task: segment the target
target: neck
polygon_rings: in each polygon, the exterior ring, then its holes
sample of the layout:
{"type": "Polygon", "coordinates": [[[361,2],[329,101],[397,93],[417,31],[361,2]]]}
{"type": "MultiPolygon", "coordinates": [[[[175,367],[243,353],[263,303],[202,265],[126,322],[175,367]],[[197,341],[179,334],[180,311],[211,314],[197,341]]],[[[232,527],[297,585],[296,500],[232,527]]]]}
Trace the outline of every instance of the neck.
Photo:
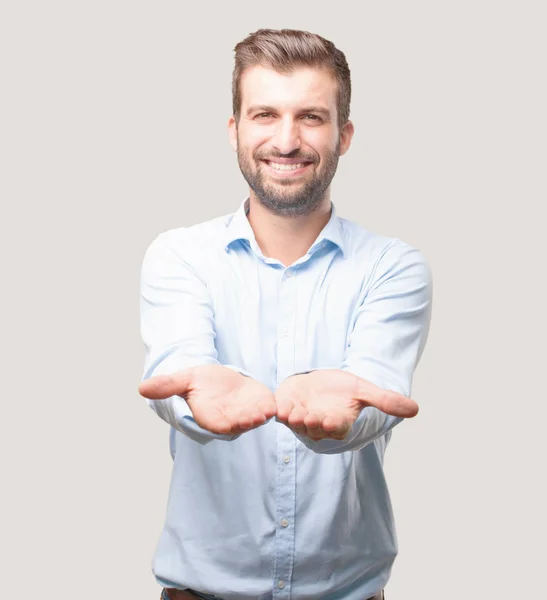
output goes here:
{"type": "Polygon", "coordinates": [[[324,198],[314,211],[306,215],[286,217],[275,214],[271,212],[261,204],[251,192],[249,199],[249,208],[248,219],[258,244],[264,256],[280,260],[285,266],[289,266],[305,255],[331,217],[331,207],[330,194],[326,194],[324,198]]]}

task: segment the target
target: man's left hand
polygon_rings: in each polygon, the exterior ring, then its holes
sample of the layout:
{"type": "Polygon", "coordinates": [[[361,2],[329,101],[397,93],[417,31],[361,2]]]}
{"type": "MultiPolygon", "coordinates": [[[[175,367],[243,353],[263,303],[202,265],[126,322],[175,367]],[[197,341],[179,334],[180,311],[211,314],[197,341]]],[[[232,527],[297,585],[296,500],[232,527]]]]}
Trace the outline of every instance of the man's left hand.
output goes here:
{"type": "Polygon", "coordinates": [[[365,406],[372,406],[388,414],[399,417],[408,418],[415,416],[418,411],[418,405],[412,400],[396,392],[383,389],[351,373],[336,369],[328,369],[292,376],[281,383],[275,393],[277,408],[277,420],[283,423],[296,432],[316,441],[326,438],[341,440],[347,436],[361,411],[365,406]]]}

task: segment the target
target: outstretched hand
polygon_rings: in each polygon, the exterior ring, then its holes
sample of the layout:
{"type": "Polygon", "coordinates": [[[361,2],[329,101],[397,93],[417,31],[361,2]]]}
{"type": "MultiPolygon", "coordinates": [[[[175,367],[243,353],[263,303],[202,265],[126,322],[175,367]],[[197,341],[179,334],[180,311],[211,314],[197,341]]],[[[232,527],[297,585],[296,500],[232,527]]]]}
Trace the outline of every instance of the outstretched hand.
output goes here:
{"type": "Polygon", "coordinates": [[[141,383],[138,389],[141,395],[153,400],[168,398],[174,395],[184,397],[192,412],[194,419],[202,428],[217,434],[239,434],[262,425],[273,416],[293,430],[315,441],[326,438],[342,440],[346,437],[363,408],[371,405],[384,413],[409,419],[417,414],[418,406],[413,400],[395,392],[383,389],[351,373],[336,369],[321,370],[289,377],[280,384],[274,395],[267,386],[252,378],[244,376],[229,368],[218,365],[201,365],[179,371],[171,375],[161,375],[153,377],[141,383]]]}
{"type": "Polygon", "coordinates": [[[219,365],[201,365],[181,370],[171,375],[159,375],[144,381],[139,385],[139,394],[152,400],[165,399],[177,394],[186,400],[198,425],[212,433],[221,434],[239,434],[264,424],[267,420],[276,415],[276,405],[274,396],[268,387],[253,378],[244,376],[229,368],[219,365]]]}
{"type": "Polygon", "coordinates": [[[283,381],[277,389],[275,395],[277,407],[277,419],[296,432],[316,441],[326,438],[341,440],[345,438],[363,408],[367,406],[373,406],[390,415],[406,418],[416,416],[419,407],[413,400],[395,392],[383,389],[351,373],[336,369],[328,369],[292,376],[283,381]]]}

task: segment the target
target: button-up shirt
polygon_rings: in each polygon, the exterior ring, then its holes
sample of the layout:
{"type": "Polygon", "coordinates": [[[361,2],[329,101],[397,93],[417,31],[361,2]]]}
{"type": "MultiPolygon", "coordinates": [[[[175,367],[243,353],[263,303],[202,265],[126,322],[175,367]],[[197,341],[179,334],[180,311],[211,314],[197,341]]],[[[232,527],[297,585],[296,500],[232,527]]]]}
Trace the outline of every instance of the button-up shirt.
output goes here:
{"type": "MultiPolygon", "coordinates": [[[[430,319],[432,283],[430,270],[420,251],[398,239],[379,236],[338,215],[332,201],[330,219],[306,254],[288,266],[262,253],[248,220],[249,199],[235,213],[161,233],[151,244],[144,257],[141,280],[141,329],[146,351],[144,378],[202,364],[221,364],[264,383],[272,392],[289,376],[318,369],[342,369],[384,388],[410,396],[412,376],[426,343],[430,319]]],[[[217,435],[199,427],[183,397],[176,396],[163,400],[148,400],[150,407],[170,425],[170,449],[174,461],[165,522],[153,560],[153,571],[160,586],[188,588],[229,600],[315,600],[320,599],[362,600],[380,591],[388,580],[397,549],[391,504],[383,469],[384,453],[394,426],[402,420],[369,406],[363,409],[345,439],[313,441],[272,418],[264,425],[240,435],[217,435]]]]}

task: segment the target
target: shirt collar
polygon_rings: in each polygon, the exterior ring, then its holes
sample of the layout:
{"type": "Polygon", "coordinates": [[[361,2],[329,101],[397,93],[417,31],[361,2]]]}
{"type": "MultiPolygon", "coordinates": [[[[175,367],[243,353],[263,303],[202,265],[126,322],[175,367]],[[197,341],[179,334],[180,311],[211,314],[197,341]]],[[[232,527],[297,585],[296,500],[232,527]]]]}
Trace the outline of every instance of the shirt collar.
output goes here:
{"type": "MultiPolygon", "coordinates": [[[[256,244],[254,233],[247,217],[249,210],[249,198],[246,198],[241,204],[238,210],[233,216],[226,226],[225,248],[226,252],[232,244],[239,240],[248,240],[251,245],[256,244]]],[[[327,241],[333,243],[341,250],[344,259],[346,255],[346,251],[341,220],[337,215],[334,203],[331,200],[331,216],[328,222],[323,229],[308,252],[312,253],[318,248],[324,246],[327,241]]]]}

